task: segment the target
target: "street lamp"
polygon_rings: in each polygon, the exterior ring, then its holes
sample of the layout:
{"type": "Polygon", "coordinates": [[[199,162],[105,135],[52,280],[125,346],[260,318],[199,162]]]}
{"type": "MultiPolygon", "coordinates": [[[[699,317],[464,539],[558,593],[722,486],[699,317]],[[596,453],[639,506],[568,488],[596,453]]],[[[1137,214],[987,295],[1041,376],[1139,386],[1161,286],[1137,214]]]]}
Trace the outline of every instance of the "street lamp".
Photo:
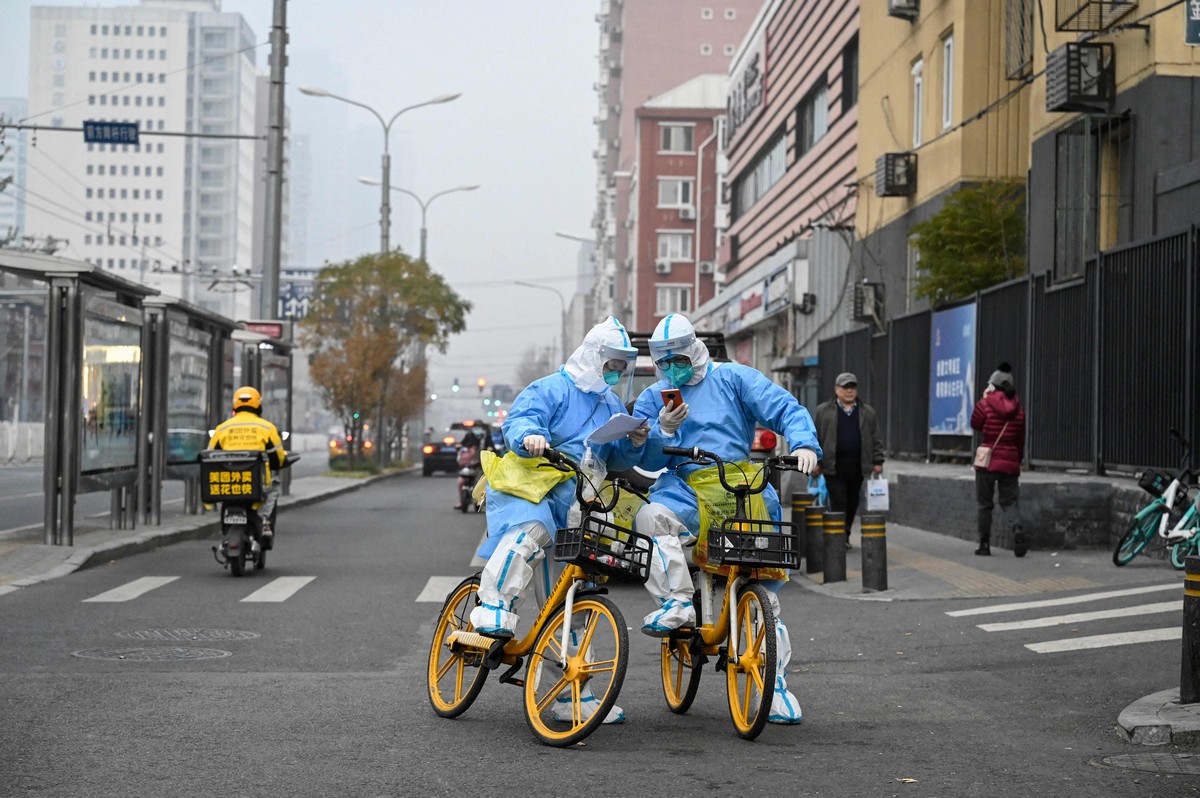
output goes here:
{"type": "Polygon", "coordinates": [[[332,93],[320,88],[303,86],[298,89],[304,94],[311,96],[332,98],[365,109],[373,114],[381,124],[384,134],[384,149],[382,159],[382,167],[381,236],[381,254],[387,254],[390,250],[390,163],[389,142],[391,126],[399,116],[410,110],[428,105],[447,103],[461,96],[461,93],[451,93],[438,96],[426,101],[405,107],[399,110],[387,121],[373,108],[367,105],[332,93]]]}
{"type": "MultiPolygon", "coordinates": [[[[421,262],[426,262],[426,243],[427,237],[426,218],[428,207],[437,198],[443,195],[456,192],[472,191],[481,187],[477,184],[468,184],[441,191],[432,195],[426,200],[422,200],[416,193],[400,187],[390,186],[391,190],[406,194],[418,202],[421,208],[420,247],[420,258],[421,262]]],[[[382,185],[380,180],[368,177],[359,177],[359,182],[368,185],[382,185]]]]}
{"type": "Polygon", "coordinates": [[[566,302],[561,292],[556,289],[549,286],[540,285],[528,282],[517,280],[515,284],[528,287],[551,291],[558,296],[561,306],[561,325],[560,329],[561,341],[561,362],[565,364],[566,358],[566,302]]]}

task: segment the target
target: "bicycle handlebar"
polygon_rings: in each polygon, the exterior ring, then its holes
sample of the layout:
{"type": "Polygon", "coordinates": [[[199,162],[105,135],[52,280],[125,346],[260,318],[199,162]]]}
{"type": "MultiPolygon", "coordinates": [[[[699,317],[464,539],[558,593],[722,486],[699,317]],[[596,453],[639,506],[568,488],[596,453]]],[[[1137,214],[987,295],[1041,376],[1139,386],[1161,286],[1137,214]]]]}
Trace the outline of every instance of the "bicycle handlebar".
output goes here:
{"type": "Polygon", "coordinates": [[[772,470],[785,470],[781,467],[797,467],[797,457],[787,455],[767,457],[763,462],[763,477],[758,487],[753,489],[748,485],[730,485],[725,478],[724,460],[718,454],[695,447],[676,447],[664,446],[662,450],[664,454],[671,456],[681,456],[701,465],[718,465],[717,472],[722,486],[727,492],[737,494],[755,495],[763,492],[769,483],[768,477],[772,470]]]}
{"type": "Polygon", "coordinates": [[[614,481],[611,500],[607,502],[601,501],[599,497],[601,492],[600,486],[589,485],[595,492],[595,497],[591,499],[584,499],[584,487],[591,483],[583,474],[579,465],[567,455],[547,446],[541,456],[550,462],[540,467],[552,467],[562,471],[572,471],[576,476],[575,494],[580,505],[585,511],[589,509],[594,512],[607,513],[614,509],[618,501],[620,493],[620,487],[614,481]]]}

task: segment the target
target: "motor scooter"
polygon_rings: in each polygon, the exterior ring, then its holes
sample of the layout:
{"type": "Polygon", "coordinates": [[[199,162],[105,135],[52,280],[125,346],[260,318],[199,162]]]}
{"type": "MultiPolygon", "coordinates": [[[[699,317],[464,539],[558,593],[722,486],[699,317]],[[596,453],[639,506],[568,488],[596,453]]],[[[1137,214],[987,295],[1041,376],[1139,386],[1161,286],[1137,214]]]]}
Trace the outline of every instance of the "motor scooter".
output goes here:
{"type": "Polygon", "coordinates": [[[465,514],[470,509],[475,509],[475,503],[472,496],[472,492],[482,473],[480,450],[478,446],[465,446],[458,449],[457,460],[459,467],[457,486],[457,492],[459,503],[456,508],[465,514]]]}
{"type": "MultiPolygon", "coordinates": [[[[229,568],[235,578],[243,575],[249,562],[258,570],[265,569],[266,551],[273,549],[274,535],[264,540],[262,536],[262,523],[256,508],[264,497],[267,453],[263,451],[245,450],[206,450],[199,453],[201,500],[207,504],[220,505],[222,541],[211,549],[217,562],[229,568]]],[[[289,467],[300,459],[300,455],[288,452],[280,469],[289,467]]],[[[271,511],[271,526],[275,530],[275,511],[271,511]]]]}

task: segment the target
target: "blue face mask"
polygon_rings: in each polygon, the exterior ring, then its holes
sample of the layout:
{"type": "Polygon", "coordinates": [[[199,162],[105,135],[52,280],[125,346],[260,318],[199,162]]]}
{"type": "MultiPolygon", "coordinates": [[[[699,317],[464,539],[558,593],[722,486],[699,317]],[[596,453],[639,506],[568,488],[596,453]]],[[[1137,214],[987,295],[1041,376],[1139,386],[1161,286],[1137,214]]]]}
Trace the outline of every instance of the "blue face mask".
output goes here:
{"type": "Polygon", "coordinates": [[[611,371],[607,372],[604,372],[603,377],[605,383],[611,386],[616,385],[619,381],[621,376],[621,372],[615,371],[611,371]]]}
{"type": "Polygon", "coordinates": [[[694,375],[694,367],[691,365],[669,364],[664,371],[666,378],[674,387],[679,388],[685,385],[694,375]]]}

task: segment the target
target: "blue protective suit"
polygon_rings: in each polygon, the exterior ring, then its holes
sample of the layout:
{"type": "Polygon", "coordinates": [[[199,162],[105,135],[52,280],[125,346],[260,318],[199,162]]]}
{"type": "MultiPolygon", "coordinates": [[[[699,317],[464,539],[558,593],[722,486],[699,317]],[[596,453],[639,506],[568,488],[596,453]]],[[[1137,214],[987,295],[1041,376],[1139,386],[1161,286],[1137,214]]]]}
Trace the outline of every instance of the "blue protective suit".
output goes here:
{"type": "MultiPolygon", "coordinates": [[[[588,393],[579,389],[565,367],[556,373],[533,382],[517,396],[502,429],[506,445],[521,456],[529,456],[520,445],[527,435],[542,435],[549,440],[550,446],[578,462],[583,456],[586,438],[615,414],[626,412],[620,400],[607,386],[601,393],[588,393]]],[[[492,554],[500,537],[510,529],[530,521],[539,521],[551,534],[567,525],[567,514],[575,499],[575,478],[557,485],[539,504],[489,488],[486,492],[488,535],[476,553],[486,559],[492,554]]],[[[638,463],[642,451],[634,448],[626,437],[617,441],[592,447],[595,454],[607,463],[610,470],[624,470],[638,463]]]]}
{"type": "MultiPolygon", "coordinates": [[[[708,364],[703,379],[680,388],[683,401],[689,406],[689,415],[673,436],[664,435],[656,418],[663,406],[660,391],[672,386],[663,379],[644,390],[635,403],[634,416],[655,419],[639,465],[645,470],[674,469],[688,458],[663,455],[662,446],[697,447],[714,452],[728,463],[748,460],[756,423],[784,435],[789,444],[788,449],[809,448],[821,455],[814,424],[808,411],[785,389],[769,380],[760,371],[735,363],[708,364]]],[[[692,535],[698,534],[699,520],[696,495],[683,479],[702,466],[687,465],[663,473],[651,489],[651,501],[665,505],[674,512],[692,535]]],[[[763,496],[772,519],[777,521],[782,519],[778,493],[769,485],[763,496]]]]}

